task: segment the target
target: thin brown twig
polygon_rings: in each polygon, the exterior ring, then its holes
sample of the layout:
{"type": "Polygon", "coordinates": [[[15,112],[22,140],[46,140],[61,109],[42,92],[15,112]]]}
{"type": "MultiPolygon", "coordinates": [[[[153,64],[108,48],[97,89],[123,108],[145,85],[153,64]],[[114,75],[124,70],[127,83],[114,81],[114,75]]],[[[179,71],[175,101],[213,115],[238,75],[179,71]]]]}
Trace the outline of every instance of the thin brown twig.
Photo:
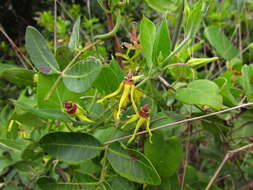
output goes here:
{"type": "Polygon", "coordinates": [[[238,190],[248,190],[249,188],[253,188],[253,181],[252,181],[247,184],[239,188],[238,190]]]}
{"type": "Polygon", "coordinates": [[[173,89],[171,90],[176,91],[173,86],[168,83],[160,74],[157,78],[159,79],[157,80],[159,80],[169,89],[173,89]]]}
{"type": "Polygon", "coordinates": [[[237,149],[231,150],[233,151],[228,151],[218,168],[215,173],[212,177],[207,186],[205,189],[205,190],[209,190],[211,186],[215,181],[215,180],[219,174],[221,170],[227,161],[231,158],[236,154],[246,149],[253,148],[253,143],[246,145],[237,149]]]}
{"type": "Polygon", "coordinates": [[[189,121],[187,124],[187,129],[188,133],[187,136],[187,140],[185,148],[185,157],[183,165],[183,174],[181,182],[181,186],[180,190],[183,190],[184,188],[185,183],[185,179],[186,175],[188,162],[189,156],[189,155],[190,139],[192,131],[191,123],[189,121]]]}
{"type": "Polygon", "coordinates": [[[57,42],[57,0],[54,0],[54,54],[56,54],[57,42]]]}
{"type": "MultiPolygon", "coordinates": [[[[233,107],[223,110],[211,113],[196,117],[191,118],[178,121],[170,123],[156,127],[151,129],[151,131],[154,131],[169,127],[169,126],[173,126],[175,125],[184,123],[198,120],[209,117],[224,113],[241,108],[251,106],[253,105],[253,102],[249,102],[251,103],[247,103],[237,106],[233,107]]],[[[125,136],[113,139],[104,143],[104,145],[111,144],[111,143],[127,139],[131,137],[132,137],[132,135],[128,135],[126,136],[125,136]]],[[[136,136],[148,133],[148,131],[141,131],[136,134],[136,136]]]]}
{"type": "MultiPolygon", "coordinates": [[[[122,51],[121,45],[119,44],[121,44],[116,34],[115,34],[112,39],[113,40],[114,52],[117,53],[121,53],[122,51]]],[[[106,14],[108,24],[107,27],[110,32],[114,27],[113,18],[111,13],[109,12],[104,13],[106,14]]],[[[121,57],[117,56],[116,57],[117,63],[119,64],[122,69],[123,67],[122,61],[121,57]]],[[[109,10],[110,9],[108,0],[106,1],[105,2],[105,8],[109,10]]]]}
{"type": "Polygon", "coordinates": [[[61,167],[57,166],[56,169],[57,173],[61,176],[65,183],[66,181],[67,183],[68,179],[66,175],[65,175],[64,171],[61,167]]]}
{"type": "Polygon", "coordinates": [[[2,25],[0,25],[0,32],[3,34],[10,44],[12,48],[16,54],[18,58],[24,67],[27,68],[26,63],[34,70],[35,70],[35,69],[31,62],[30,61],[17,46],[9,36],[4,29],[2,25]]]}

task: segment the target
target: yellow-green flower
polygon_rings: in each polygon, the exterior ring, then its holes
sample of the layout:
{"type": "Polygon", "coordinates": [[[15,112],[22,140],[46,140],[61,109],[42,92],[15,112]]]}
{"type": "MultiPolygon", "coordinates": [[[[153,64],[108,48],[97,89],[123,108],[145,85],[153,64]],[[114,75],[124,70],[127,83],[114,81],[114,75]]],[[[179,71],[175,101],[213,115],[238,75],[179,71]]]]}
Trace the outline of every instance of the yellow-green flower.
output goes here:
{"type": "Polygon", "coordinates": [[[129,72],[127,76],[120,84],[119,88],[115,91],[101,99],[96,102],[99,103],[100,103],[107,99],[114,97],[120,94],[121,94],[121,97],[118,106],[118,110],[116,114],[116,119],[118,120],[120,119],[121,109],[126,106],[127,106],[129,102],[131,102],[134,110],[136,113],[138,112],[135,100],[140,98],[140,94],[142,94],[141,92],[136,89],[134,80],[133,79],[133,73],[131,72],[129,72]]]}
{"type": "Polygon", "coordinates": [[[149,135],[149,139],[150,143],[152,143],[151,136],[152,138],[152,134],[150,128],[149,129],[150,123],[150,113],[149,115],[150,110],[148,104],[145,104],[140,110],[139,112],[129,117],[131,118],[120,128],[122,129],[127,125],[136,121],[137,121],[137,123],[135,127],[134,133],[130,139],[128,140],[128,144],[132,142],[136,136],[136,134],[141,126],[145,125],[147,132],[148,130],[149,135]]]}
{"type": "Polygon", "coordinates": [[[79,105],[75,103],[68,101],[69,102],[64,102],[64,104],[65,112],[66,112],[72,117],[76,117],[83,121],[90,122],[95,122],[91,120],[85,115],[87,113],[86,110],[85,110],[79,105]]]}

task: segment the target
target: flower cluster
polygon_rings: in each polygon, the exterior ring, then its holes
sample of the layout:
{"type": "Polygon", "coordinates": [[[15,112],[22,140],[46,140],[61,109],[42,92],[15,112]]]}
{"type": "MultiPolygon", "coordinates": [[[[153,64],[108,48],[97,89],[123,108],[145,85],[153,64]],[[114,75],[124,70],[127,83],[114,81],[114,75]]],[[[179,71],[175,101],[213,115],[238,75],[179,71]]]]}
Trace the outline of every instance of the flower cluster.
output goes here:
{"type": "Polygon", "coordinates": [[[131,143],[133,141],[135,137],[137,132],[138,132],[139,128],[145,125],[147,132],[148,130],[149,135],[149,139],[150,143],[152,143],[151,136],[152,138],[152,134],[150,128],[149,129],[150,123],[150,110],[148,104],[145,104],[140,110],[139,112],[129,117],[131,118],[120,128],[122,129],[127,125],[129,124],[137,121],[137,123],[134,132],[132,136],[128,141],[128,143],[131,143]]]}
{"type": "Polygon", "coordinates": [[[121,96],[119,101],[118,108],[116,115],[116,120],[120,120],[121,109],[126,106],[131,102],[132,105],[135,112],[135,114],[131,116],[129,116],[130,119],[121,127],[122,129],[127,125],[136,121],[137,121],[133,136],[129,139],[128,143],[132,142],[134,139],[140,127],[146,125],[146,130],[147,130],[149,134],[149,138],[150,142],[152,142],[151,140],[152,134],[149,127],[150,123],[150,110],[148,105],[146,104],[138,111],[136,104],[136,99],[138,92],[135,85],[135,81],[132,72],[129,72],[127,76],[125,78],[121,83],[118,89],[110,94],[99,100],[96,102],[100,103],[107,99],[112,98],[120,94],[121,94],[121,96]]]}
{"type": "Polygon", "coordinates": [[[120,120],[121,109],[126,106],[128,105],[130,99],[134,110],[137,114],[137,107],[135,101],[135,94],[136,93],[135,83],[133,79],[133,73],[131,72],[129,72],[127,76],[125,78],[121,83],[118,89],[112,93],[97,101],[97,103],[100,103],[107,99],[114,97],[120,94],[122,94],[119,102],[117,114],[116,112],[116,119],[119,120],[120,120]]]}

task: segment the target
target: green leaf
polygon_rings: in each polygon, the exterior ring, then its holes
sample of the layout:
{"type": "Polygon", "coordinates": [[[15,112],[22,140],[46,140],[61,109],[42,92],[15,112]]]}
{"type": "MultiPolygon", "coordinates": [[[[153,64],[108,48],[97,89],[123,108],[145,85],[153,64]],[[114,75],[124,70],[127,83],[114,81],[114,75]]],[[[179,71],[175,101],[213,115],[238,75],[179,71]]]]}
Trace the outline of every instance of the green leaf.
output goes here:
{"type": "Polygon", "coordinates": [[[54,133],[50,133],[44,136],[40,141],[40,145],[43,149],[44,151],[53,156],[57,159],[63,160],[69,162],[78,162],[94,158],[94,157],[98,156],[102,149],[102,147],[99,141],[91,135],[83,133],[65,132],[56,132],[54,133]]]}
{"type": "Polygon", "coordinates": [[[123,149],[120,145],[119,143],[114,143],[109,147],[108,152],[108,158],[109,162],[114,170],[120,175],[132,181],[143,184],[159,185],[161,182],[160,178],[157,172],[150,161],[141,153],[138,152],[134,150],[128,149],[123,149]]]}
{"type": "Polygon", "coordinates": [[[70,62],[74,57],[74,53],[70,51],[68,47],[64,46],[60,46],[62,47],[57,48],[56,53],[56,59],[58,63],[61,70],[63,70],[70,62]]]}
{"type": "Polygon", "coordinates": [[[173,77],[174,78],[177,80],[181,80],[183,79],[190,80],[194,79],[196,74],[195,75],[195,70],[189,66],[185,64],[186,65],[177,65],[168,67],[168,69],[170,73],[173,77]]]}
{"type": "Polygon", "coordinates": [[[211,107],[217,110],[221,109],[222,105],[222,97],[219,93],[219,89],[217,85],[213,82],[208,80],[196,80],[188,84],[190,85],[186,88],[182,88],[177,90],[176,95],[176,99],[186,104],[206,105],[211,107]]]}
{"type": "Polygon", "coordinates": [[[6,69],[17,68],[17,66],[12,64],[9,64],[5,63],[7,64],[1,63],[0,64],[0,77],[5,70],[6,69]]]}
{"type": "Polygon", "coordinates": [[[35,72],[31,70],[29,70],[22,68],[16,67],[13,67],[9,68],[5,68],[2,72],[1,70],[0,76],[9,81],[20,86],[30,86],[34,84],[34,80],[33,79],[35,72]]]}
{"type": "Polygon", "coordinates": [[[112,61],[110,64],[103,67],[100,73],[96,79],[94,83],[94,85],[98,90],[100,92],[104,92],[102,93],[108,94],[116,90],[119,86],[121,82],[124,78],[124,73],[120,70],[122,69],[116,67],[120,67],[115,63],[115,60],[112,60],[112,61]]]}
{"type": "Polygon", "coordinates": [[[54,180],[50,178],[42,177],[37,182],[38,185],[41,190],[79,190],[83,189],[88,190],[95,190],[96,188],[96,182],[92,181],[91,183],[90,181],[79,183],[58,183],[54,180]]]}
{"type": "Polygon", "coordinates": [[[28,143],[26,141],[19,139],[15,140],[7,139],[0,139],[0,149],[2,149],[8,151],[18,152],[21,153],[22,151],[23,150],[24,150],[28,143]]]}
{"type": "Polygon", "coordinates": [[[19,101],[14,101],[14,104],[18,106],[25,111],[26,111],[35,115],[42,118],[48,119],[59,120],[63,120],[68,121],[70,120],[67,114],[64,113],[59,110],[49,109],[40,109],[30,106],[29,105],[19,101]]]}
{"type": "Polygon", "coordinates": [[[40,32],[33,27],[32,26],[28,26],[26,30],[25,41],[25,46],[30,57],[33,63],[38,70],[46,74],[50,74],[55,73],[59,71],[59,67],[55,58],[52,52],[50,51],[44,38],[40,33],[40,32]]]}
{"type": "Polygon", "coordinates": [[[219,55],[225,59],[230,60],[238,56],[239,54],[239,50],[235,48],[231,42],[218,27],[214,26],[213,26],[206,28],[204,34],[207,39],[209,42],[215,49],[219,55]]]}
{"type": "Polygon", "coordinates": [[[153,49],[155,39],[156,31],[156,27],[154,23],[147,18],[145,17],[142,18],[140,25],[140,43],[142,48],[148,64],[149,64],[149,67],[152,63],[152,59],[153,49]]]}
{"type": "Polygon", "coordinates": [[[242,74],[240,82],[245,94],[246,94],[247,98],[249,101],[253,100],[253,84],[252,86],[253,82],[253,66],[251,65],[244,65],[241,72],[242,72],[242,74]]]}
{"type": "Polygon", "coordinates": [[[81,102],[80,97],[84,94],[76,93],[72,92],[67,89],[62,81],[58,84],[51,97],[46,102],[44,99],[50,89],[56,80],[58,76],[59,75],[49,75],[39,74],[38,76],[37,91],[37,95],[38,107],[42,109],[44,108],[47,109],[63,109],[63,103],[66,101],[71,101],[76,103],[80,103],[81,102]]]}
{"type": "Polygon", "coordinates": [[[189,16],[188,17],[186,25],[186,34],[192,37],[190,38],[193,38],[196,34],[199,29],[201,23],[202,17],[202,1],[200,1],[196,3],[195,2],[194,6],[193,6],[189,16]]]}
{"type": "Polygon", "coordinates": [[[133,183],[124,178],[117,176],[116,177],[112,177],[107,180],[110,182],[110,183],[113,190],[135,190],[136,188],[133,183]]]}
{"type": "Polygon", "coordinates": [[[153,57],[155,61],[162,61],[165,58],[170,54],[170,45],[171,43],[170,36],[168,28],[168,26],[166,18],[164,18],[161,24],[156,33],[154,44],[154,48],[153,57]],[[160,56],[162,56],[162,59],[160,60],[160,56]]]}
{"type": "Polygon", "coordinates": [[[218,85],[220,89],[220,93],[223,97],[224,106],[225,105],[230,106],[230,107],[238,105],[238,103],[235,98],[231,91],[233,86],[232,87],[231,80],[232,79],[228,79],[224,77],[220,77],[214,80],[214,82],[218,85]]]}
{"type": "Polygon", "coordinates": [[[79,16],[76,21],[73,27],[73,29],[71,35],[70,40],[68,45],[69,49],[73,51],[78,49],[79,45],[79,41],[80,35],[79,31],[80,29],[80,16],[79,16]]]}
{"type": "Polygon", "coordinates": [[[144,151],[144,153],[150,160],[154,165],[158,172],[161,177],[166,178],[170,177],[171,176],[175,173],[178,168],[183,157],[183,148],[181,143],[178,137],[175,136],[170,138],[166,140],[164,139],[164,135],[161,133],[155,133],[152,138],[153,144],[152,144],[148,141],[145,142],[144,151]]]}
{"type": "Polygon", "coordinates": [[[164,12],[167,11],[172,11],[176,9],[180,2],[179,0],[145,0],[149,6],[157,10],[158,11],[164,12]]]}
{"type": "Polygon", "coordinates": [[[91,88],[92,85],[94,81],[95,81],[101,70],[101,64],[100,60],[91,57],[79,61],[67,71],[64,77],[63,81],[67,88],[71,91],[78,93],[84,92],[91,88]]]}

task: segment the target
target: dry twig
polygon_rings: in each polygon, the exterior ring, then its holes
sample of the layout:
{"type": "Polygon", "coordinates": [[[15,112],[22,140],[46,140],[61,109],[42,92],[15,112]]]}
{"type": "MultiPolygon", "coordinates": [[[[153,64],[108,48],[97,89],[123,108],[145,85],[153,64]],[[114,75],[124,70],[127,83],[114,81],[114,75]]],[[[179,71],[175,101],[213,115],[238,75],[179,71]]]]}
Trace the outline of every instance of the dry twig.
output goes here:
{"type": "Polygon", "coordinates": [[[227,161],[231,158],[236,154],[246,149],[253,148],[253,143],[246,145],[237,149],[230,151],[228,151],[218,168],[215,173],[212,177],[207,186],[205,189],[205,190],[209,190],[211,186],[212,185],[219,174],[219,173],[227,161]]]}

